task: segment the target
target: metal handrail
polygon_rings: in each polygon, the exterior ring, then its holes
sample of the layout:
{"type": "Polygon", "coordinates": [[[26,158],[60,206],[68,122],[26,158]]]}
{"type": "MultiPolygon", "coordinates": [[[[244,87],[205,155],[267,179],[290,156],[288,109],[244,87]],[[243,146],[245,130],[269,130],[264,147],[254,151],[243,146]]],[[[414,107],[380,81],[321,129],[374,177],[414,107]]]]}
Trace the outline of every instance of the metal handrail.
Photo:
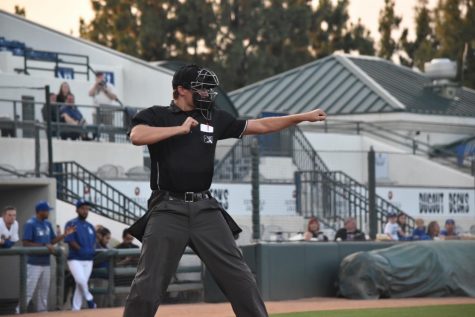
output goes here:
{"type": "MultiPolygon", "coordinates": [[[[47,247],[11,247],[13,248],[6,249],[0,248],[0,256],[12,256],[16,255],[20,256],[20,286],[19,307],[20,313],[26,313],[28,303],[26,302],[27,298],[27,255],[44,255],[51,254],[47,247]]],[[[56,286],[57,290],[56,297],[56,309],[60,309],[62,307],[64,290],[64,284],[65,258],[65,252],[60,247],[56,247],[53,254],[56,259],[56,286]]]]}
{"type": "MultiPolygon", "coordinates": [[[[124,291],[121,287],[116,287],[116,278],[131,277],[135,275],[137,267],[133,266],[120,267],[116,265],[116,259],[120,257],[129,256],[140,256],[141,251],[138,247],[134,249],[97,249],[95,254],[104,253],[101,261],[107,262],[107,268],[94,268],[92,272],[106,277],[108,283],[105,291],[94,289],[90,291],[94,293],[96,292],[105,293],[108,297],[111,304],[113,295],[124,291]]],[[[28,303],[26,302],[27,288],[27,256],[32,255],[45,255],[50,254],[48,247],[15,247],[7,249],[0,248],[0,257],[5,256],[20,256],[20,288],[19,305],[20,313],[26,313],[28,303]]],[[[56,297],[55,310],[61,310],[63,306],[65,273],[66,269],[67,254],[61,247],[56,246],[54,250],[54,255],[56,259],[56,268],[54,276],[56,281],[56,297]]],[[[176,273],[200,273],[200,280],[180,287],[175,283],[169,285],[168,291],[174,291],[186,289],[203,289],[203,277],[202,279],[203,267],[202,262],[198,265],[184,266],[182,265],[177,268],[176,273]]],[[[192,255],[196,254],[189,248],[185,248],[184,255],[192,255]]]]}
{"type": "MultiPolygon", "coordinates": [[[[369,216],[369,193],[367,187],[341,171],[324,172],[314,171],[296,171],[297,188],[299,188],[297,195],[297,212],[305,217],[316,216],[325,220],[335,230],[342,225],[341,216],[343,213],[347,217],[351,217],[355,218],[359,227],[361,228],[368,224],[369,216]],[[302,201],[309,191],[311,196],[310,202],[306,201],[302,201]],[[308,186],[310,188],[302,188],[308,186]],[[340,205],[344,202],[344,206],[340,205]]],[[[389,212],[402,213],[406,214],[407,224],[409,229],[415,228],[415,219],[390,202],[376,194],[376,208],[379,230],[382,231],[389,212]]]]}
{"type": "Polygon", "coordinates": [[[15,71],[24,73],[29,75],[28,70],[36,70],[56,72],[60,65],[65,65],[80,66],[86,69],[82,71],[74,69],[74,74],[79,74],[86,75],[88,81],[89,79],[89,72],[91,69],[89,62],[89,56],[77,54],[57,52],[48,51],[44,51],[29,49],[25,49],[23,52],[23,68],[16,68],[15,71]],[[40,62],[47,63],[53,63],[55,67],[51,68],[28,66],[28,61],[40,62]],[[84,60],[84,62],[71,60],[69,61],[66,59],[71,57],[74,59],[80,59],[84,60]],[[45,56],[49,56],[53,58],[51,59],[45,58],[45,56]],[[43,58],[40,56],[43,55],[43,58]]]}
{"type": "Polygon", "coordinates": [[[57,193],[58,199],[73,203],[78,199],[84,197],[84,189],[86,186],[89,190],[88,198],[94,205],[92,211],[111,219],[130,225],[134,222],[148,210],[115,188],[81,165],[76,162],[68,161],[70,162],[55,162],[53,168],[53,175],[57,181],[57,193]]]}
{"type": "MultiPolygon", "coordinates": [[[[404,147],[410,149],[413,154],[421,154],[427,157],[431,157],[433,155],[432,151],[435,147],[426,142],[409,137],[396,131],[391,130],[381,126],[376,123],[364,121],[342,120],[333,121],[332,124],[330,119],[329,122],[325,121],[324,132],[326,133],[332,130],[336,132],[346,132],[360,134],[364,132],[374,136],[404,147]]],[[[460,169],[460,166],[457,161],[457,156],[453,153],[446,150],[440,149],[442,156],[437,157],[438,160],[454,168],[460,169]]]]}
{"type": "MultiPolygon", "coordinates": [[[[54,110],[64,105],[64,103],[51,103],[52,112],[53,116],[51,121],[52,133],[53,137],[62,138],[71,137],[71,132],[76,133],[78,138],[82,134],[84,139],[94,139],[99,142],[105,138],[110,142],[127,142],[126,134],[128,129],[129,114],[138,111],[138,108],[132,107],[106,106],[108,105],[95,106],[91,105],[75,104],[78,109],[86,110],[93,120],[95,115],[96,123],[87,122],[86,124],[75,126],[62,121],[60,117],[59,112],[54,110]],[[107,120],[111,122],[102,121],[107,120]]],[[[17,137],[17,129],[32,130],[34,125],[39,124],[46,124],[44,117],[33,120],[21,120],[18,114],[20,113],[18,107],[25,103],[35,106],[44,106],[45,102],[39,101],[4,99],[0,98],[0,103],[10,103],[13,108],[11,115],[1,118],[0,122],[0,126],[6,129],[10,129],[13,137],[17,137]]],[[[40,111],[35,111],[36,113],[40,112],[43,116],[48,114],[43,113],[43,109],[40,111]]]]}
{"type": "Polygon", "coordinates": [[[295,151],[296,145],[300,146],[310,162],[310,168],[325,172],[329,170],[327,166],[323,160],[313,148],[313,147],[302,131],[298,126],[294,126],[293,132],[294,130],[293,145],[294,150],[292,154],[293,161],[296,165],[299,170],[308,170],[309,168],[302,165],[300,160],[295,156],[301,152],[295,151]]]}

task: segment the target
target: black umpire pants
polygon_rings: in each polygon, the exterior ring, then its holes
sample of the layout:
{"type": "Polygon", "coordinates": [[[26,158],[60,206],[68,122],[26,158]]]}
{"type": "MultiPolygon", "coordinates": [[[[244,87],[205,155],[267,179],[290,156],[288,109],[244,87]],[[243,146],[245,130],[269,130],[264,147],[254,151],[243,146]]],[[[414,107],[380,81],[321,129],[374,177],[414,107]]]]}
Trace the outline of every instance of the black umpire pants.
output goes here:
{"type": "Polygon", "coordinates": [[[215,279],[218,285],[231,303],[233,310],[238,317],[257,317],[268,316],[266,309],[253,276],[236,244],[232,234],[221,212],[219,204],[214,198],[190,202],[186,202],[178,200],[163,200],[153,209],[145,229],[141,254],[136,275],[127,298],[123,317],[153,317],[158,308],[187,245],[191,247],[204,263],[215,279]]]}

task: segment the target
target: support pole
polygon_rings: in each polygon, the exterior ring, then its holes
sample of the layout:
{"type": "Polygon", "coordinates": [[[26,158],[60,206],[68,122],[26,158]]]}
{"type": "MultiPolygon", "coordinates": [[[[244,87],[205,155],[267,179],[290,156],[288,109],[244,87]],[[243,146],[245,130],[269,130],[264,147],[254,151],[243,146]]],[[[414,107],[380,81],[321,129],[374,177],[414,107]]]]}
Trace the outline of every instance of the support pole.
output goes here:
{"type": "Polygon", "coordinates": [[[51,113],[50,94],[50,89],[49,85],[45,85],[45,98],[47,113],[47,136],[48,158],[48,177],[53,177],[53,162],[52,143],[52,139],[51,118],[51,113]]]}
{"type": "Polygon", "coordinates": [[[373,147],[371,147],[368,153],[368,201],[369,221],[370,237],[373,241],[376,237],[377,231],[377,221],[376,198],[376,190],[375,167],[375,153],[373,147]]]}
{"type": "Polygon", "coordinates": [[[37,122],[36,124],[35,122],[34,127],[35,147],[35,177],[40,177],[40,139],[39,132],[40,128],[37,122]]]}
{"type": "Polygon", "coordinates": [[[252,224],[253,240],[256,241],[260,240],[260,206],[259,183],[259,149],[258,140],[256,136],[252,141],[251,147],[252,167],[251,171],[252,187],[252,224]]]}

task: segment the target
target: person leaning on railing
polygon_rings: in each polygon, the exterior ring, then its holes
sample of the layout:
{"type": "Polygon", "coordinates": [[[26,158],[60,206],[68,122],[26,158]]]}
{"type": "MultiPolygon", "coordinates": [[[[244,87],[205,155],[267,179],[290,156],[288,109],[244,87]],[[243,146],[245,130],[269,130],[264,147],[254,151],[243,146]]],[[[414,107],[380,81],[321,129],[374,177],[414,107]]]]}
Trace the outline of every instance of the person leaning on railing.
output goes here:
{"type": "MultiPolygon", "coordinates": [[[[57,236],[51,224],[48,219],[51,208],[47,201],[39,201],[35,206],[36,215],[29,219],[24,226],[23,233],[23,246],[28,247],[47,247],[52,255],[54,252],[54,245],[75,231],[76,227],[67,227],[63,235],[57,236]]],[[[47,302],[50,283],[50,257],[47,253],[46,255],[32,255],[28,256],[27,265],[27,306],[36,290],[37,293],[36,311],[46,311],[48,306],[47,302]]]]}
{"type": "MultiPolygon", "coordinates": [[[[69,125],[83,127],[86,123],[86,122],[82,114],[77,107],[75,103],[74,95],[69,94],[66,99],[66,104],[62,105],[59,111],[61,120],[69,125]]],[[[80,138],[83,140],[92,140],[86,135],[88,134],[83,132],[77,131],[66,131],[61,133],[61,139],[65,140],[66,139],[70,138],[71,140],[75,140],[80,138]]]]}
{"type": "Polygon", "coordinates": [[[18,231],[18,223],[16,220],[16,208],[12,206],[6,206],[3,210],[2,218],[1,216],[0,221],[0,248],[11,248],[15,243],[15,242],[19,240],[18,231]]]}

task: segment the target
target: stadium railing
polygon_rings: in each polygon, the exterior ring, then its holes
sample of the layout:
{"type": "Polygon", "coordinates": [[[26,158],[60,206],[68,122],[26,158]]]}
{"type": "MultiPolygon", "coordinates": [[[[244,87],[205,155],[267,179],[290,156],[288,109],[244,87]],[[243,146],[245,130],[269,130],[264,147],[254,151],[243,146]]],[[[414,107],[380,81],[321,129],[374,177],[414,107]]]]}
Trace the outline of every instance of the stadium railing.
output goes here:
{"type": "MultiPolygon", "coordinates": [[[[136,266],[129,266],[125,267],[117,266],[118,259],[125,257],[136,257],[140,256],[140,249],[106,249],[97,251],[94,262],[107,262],[106,268],[94,268],[90,280],[90,285],[93,285],[94,278],[104,279],[107,283],[102,287],[90,287],[91,293],[97,295],[102,294],[107,296],[106,305],[110,307],[114,306],[114,296],[120,294],[127,294],[130,290],[130,286],[119,286],[117,282],[123,280],[131,281],[135,275],[137,270],[136,266]]],[[[27,256],[32,255],[41,255],[50,254],[48,248],[44,247],[15,247],[8,249],[0,249],[0,258],[4,256],[20,256],[19,277],[19,296],[18,301],[20,313],[26,313],[28,303],[26,302],[27,280],[27,256]]],[[[203,291],[203,266],[200,260],[199,264],[184,265],[180,264],[175,275],[176,276],[182,273],[194,273],[200,278],[191,280],[179,278],[173,279],[166,292],[203,291]]],[[[54,304],[49,306],[56,310],[63,310],[65,294],[65,272],[67,272],[67,252],[61,247],[56,247],[54,253],[56,265],[55,269],[52,275],[56,288],[56,300],[54,304]]],[[[191,249],[187,248],[184,255],[193,256],[195,255],[191,249]]]]}
{"type": "MultiPolygon", "coordinates": [[[[48,247],[12,247],[14,248],[6,249],[0,248],[0,257],[7,256],[19,256],[20,260],[19,271],[19,313],[26,313],[28,303],[26,302],[27,290],[27,256],[32,255],[43,255],[50,254],[48,247]]],[[[58,309],[62,306],[64,286],[65,256],[63,249],[56,247],[54,253],[56,264],[56,268],[53,274],[56,286],[56,302],[54,306],[58,309]]],[[[12,268],[8,269],[12,271],[12,268]]]]}
{"type": "MultiPolygon", "coordinates": [[[[130,285],[127,286],[115,284],[125,284],[119,281],[132,281],[137,271],[137,266],[117,266],[118,259],[125,257],[136,257],[140,256],[140,249],[109,249],[105,250],[97,250],[101,261],[107,263],[107,267],[99,268],[94,268],[92,272],[91,279],[103,279],[107,281],[106,285],[102,287],[95,287],[91,289],[91,293],[95,295],[105,295],[107,299],[106,304],[109,308],[114,306],[113,300],[115,295],[128,294],[130,290],[130,285]]],[[[175,277],[168,287],[167,292],[199,291],[203,290],[203,266],[201,260],[198,265],[179,265],[175,273],[175,277]],[[198,280],[189,280],[177,278],[177,275],[183,273],[196,273],[200,276],[198,280]]],[[[190,248],[186,248],[184,255],[196,255],[190,248]]]]}
{"type": "MultiPolygon", "coordinates": [[[[86,122],[84,125],[76,126],[67,123],[60,117],[59,108],[65,104],[60,103],[51,103],[51,116],[52,136],[59,139],[63,137],[68,137],[68,133],[77,133],[98,142],[103,141],[120,143],[124,143],[128,142],[127,133],[132,116],[139,110],[137,108],[125,106],[102,105],[98,106],[74,104],[82,114],[86,122]]],[[[22,100],[0,99],[0,128],[2,136],[30,138],[34,137],[34,128],[36,124],[43,124],[46,129],[47,112],[45,103],[28,99],[22,100]]]]}

